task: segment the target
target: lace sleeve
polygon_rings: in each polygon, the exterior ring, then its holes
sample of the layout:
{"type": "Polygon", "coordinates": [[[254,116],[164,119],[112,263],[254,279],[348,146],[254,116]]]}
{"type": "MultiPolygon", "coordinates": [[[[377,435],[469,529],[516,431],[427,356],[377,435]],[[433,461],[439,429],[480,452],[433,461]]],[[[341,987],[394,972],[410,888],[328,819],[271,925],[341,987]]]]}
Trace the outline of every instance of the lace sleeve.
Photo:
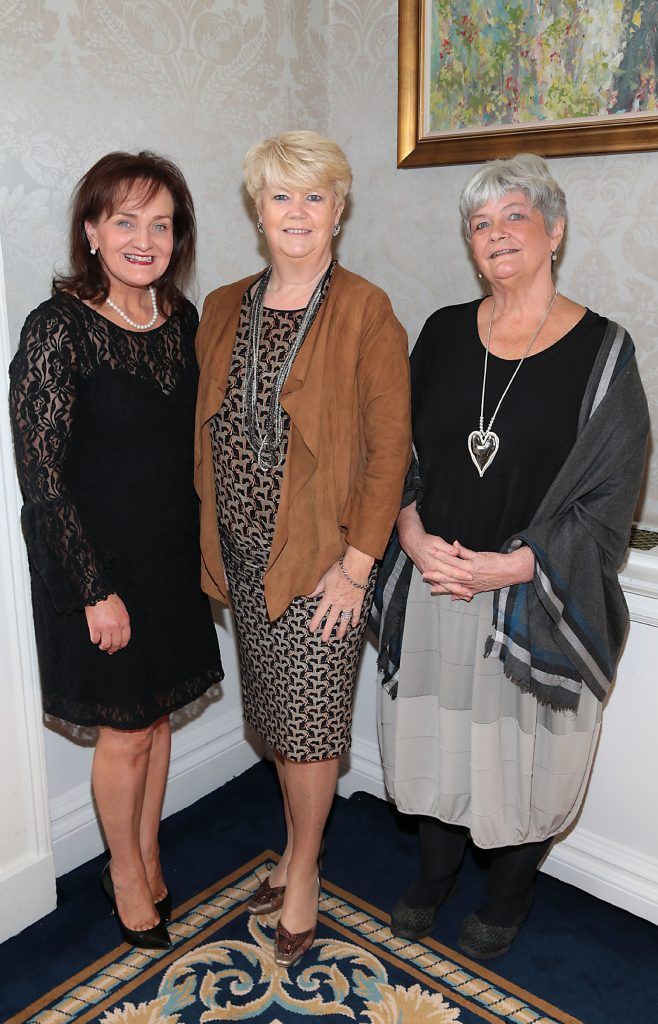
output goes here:
{"type": "Polygon", "coordinates": [[[32,569],[42,578],[58,613],[72,611],[105,599],[114,589],[105,574],[80,521],[73,496],[67,492],[63,474],[70,439],[76,392],[76,356],[67,324],[59,311],[42,307],[30,314],[22,331],[19,348],[10,366],[10,406],[18,476],[24,500],[21,518],[32,569]]]}

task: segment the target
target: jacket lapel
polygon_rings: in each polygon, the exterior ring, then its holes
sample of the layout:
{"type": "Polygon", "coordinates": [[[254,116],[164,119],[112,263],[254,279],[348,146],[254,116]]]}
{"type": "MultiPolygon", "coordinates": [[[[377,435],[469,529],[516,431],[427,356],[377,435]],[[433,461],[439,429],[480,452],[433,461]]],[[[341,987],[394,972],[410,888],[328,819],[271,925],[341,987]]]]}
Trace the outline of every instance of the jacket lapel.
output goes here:
{"type": "Polygon", "coordinates": [[[268,572],[278,559],[288,539],[288,513],[290,506],[318,468],[319,463],[324,419],[320,406],[330,398],[323,391],[327,353],[329,327],[334,314],[337,296],[342,286],[342,272],[340,267],[336,267],[328,292],[311,328],[293,364],[289,375],[282,389],[280,403],[290,417],[291,425],[288,451],[275,530],[267,568],[268,572]]]}

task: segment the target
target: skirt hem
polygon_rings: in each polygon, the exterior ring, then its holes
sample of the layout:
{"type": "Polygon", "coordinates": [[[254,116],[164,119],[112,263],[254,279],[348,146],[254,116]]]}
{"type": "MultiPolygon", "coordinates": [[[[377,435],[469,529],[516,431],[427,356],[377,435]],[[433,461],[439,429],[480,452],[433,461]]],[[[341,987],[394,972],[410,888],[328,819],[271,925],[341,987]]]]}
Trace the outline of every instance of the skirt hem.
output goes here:
{"type": "Polygon", "coordinates": [[[105,727],[126,731],[133,731],[147,728],[165,715],[169,715],[198,699],[211,687],[220,683],[224,678],[223,669],[212,669],[188,682],[183,693],[180,686],[171,695],[166,695],[159,701],[153,701],[148,709],[141,706],[141,713],[135,714],[136,708],[117,708],[114,715],[91,708],[85,714],[80,705],[60,695],[43,696],[43,713],[49,716],[77,726],[90,728],[105,727]]]}

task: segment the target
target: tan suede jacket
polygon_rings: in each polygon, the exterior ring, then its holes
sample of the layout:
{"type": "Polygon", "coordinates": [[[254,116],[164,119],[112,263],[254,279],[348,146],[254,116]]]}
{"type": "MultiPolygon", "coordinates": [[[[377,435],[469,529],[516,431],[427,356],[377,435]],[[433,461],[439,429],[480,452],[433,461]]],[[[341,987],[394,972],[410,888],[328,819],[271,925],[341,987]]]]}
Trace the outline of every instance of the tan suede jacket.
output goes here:
{"type": "MultiPolygon", "coordinates": [[[[402,487],[411,452],[410,393],[407,337],[384,291],[337,265],[322,306],[282,388],[281,403],[292,423],[272,546],[264,579],[265,598],[271,621],[282,614],[294,597],[312,592],[323,574],[351,545],[377,559],[382,556],[400,506],[402,487]]],[[[218,534],[214,475],[209,422],[220,408],[225,392],[243,295],[258,275],[214,290],[206,299],[196,342],[200,373],[195,442],[195,484],[201,503],[202,589],[224,604],[229,603],[218,534]]]]}

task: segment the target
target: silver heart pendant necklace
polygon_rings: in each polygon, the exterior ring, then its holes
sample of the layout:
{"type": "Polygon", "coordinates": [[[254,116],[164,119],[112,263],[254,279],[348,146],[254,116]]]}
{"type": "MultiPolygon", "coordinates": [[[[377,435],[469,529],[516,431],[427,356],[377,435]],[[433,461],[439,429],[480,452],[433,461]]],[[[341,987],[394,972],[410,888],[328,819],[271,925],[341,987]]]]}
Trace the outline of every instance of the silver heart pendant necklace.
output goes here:
{"type": "Polygon", "coordinates": [[[492,427],[499,410],[523,362],[528,355],[548,316],[558,295],[557,289],[555,289],[545,313],[533,335],[523,355],[519,361],[489,421],[488,426],[484,429],[484,406],[486,386],[488,359],[493,321],[495,310],[495,302],[492,302],[492,309],[488,327],[483,376],[479,424],[479,429],[473,431],[469,434],[467,443],[469,454],[481,478],[492,463],[499,449],[500,441],[499,437],[492,427]]]}

